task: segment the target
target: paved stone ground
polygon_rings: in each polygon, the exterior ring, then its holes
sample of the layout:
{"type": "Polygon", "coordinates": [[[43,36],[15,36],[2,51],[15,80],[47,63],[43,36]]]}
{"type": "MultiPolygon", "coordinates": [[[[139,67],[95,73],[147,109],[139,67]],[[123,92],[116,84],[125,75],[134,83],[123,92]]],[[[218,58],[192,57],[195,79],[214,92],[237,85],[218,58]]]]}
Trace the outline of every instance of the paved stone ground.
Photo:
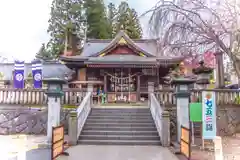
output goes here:
{"type": "Polygon", "coordinates": [[[110,146],[106,145],[108,146],[81,145],[77,145],[68,149],[67,151],[70,155],[69,157],[63,156],[60,157],[56,160],[76,160],[80,159],[89,160],[178,160],[178,158],[169,151],[168,148],[164,148],[159,146],[110,146]]]}
{"type": "MultiPolygon", "coordinates": [[[[83,155],[85,160],[118,160],[117,158],[124,160],[164,160],[166,159],[177,160],[174,154],[173,156],[168,149],[157,146],[87,146],[79,145],[70,148],[67,150],[70,154],[70,157],[65,157],[63,156],[57,159],[60,160],[77,160],[80,158],[79,155],[83,155]]],[[[50,149],[38,149],[38,145],[46,142],[46,137],[33,135],[29,136],[21,135],[10,136],[0,136],[0,149],[1,160],[17,160],[16,156],[17,156],[21,153],[25,153],[26,157],[26,160],[48,160],[50,156],[50,149]]],[[[224,160],[240,160],[240,134],[236,134],[236,136],[232,137],[223,137],[223,144],[224,160]]],[[[210,152],[199,150],[194,149],[192,153],[192,160],[214,160],[214,156],[213,152],[210,152]]],[[[67,135],[66,138],[67,141],[67,135]]]]}
{"type": "MultiPolygon", "coordinates": [[[[178,160],[175,155],[174,155],[166,148],[158,146],[111,146],[77,145],[78,146],[70,147],[67,151],[71,156],[67,157],[62,156],[57,159],[59,160],[77,160],[82,157],[86,160],[128,160],[164,160],[163,158],[174,160],[178,160]]],[[[1,151],[0,149],[1,160],[21,160],[16,157],[20,155],[26,156],[23,160],[50,160],[50,149],[44,149],[38,148],[40,144],[46,144],[46,136],[37,136],[32,135],[28,136],[24,135],[11,135],[7,136],[0,136],[0,145],[1,151]]],[[[65,137],[67,141],[67,136],[65,136],[65,137]]]]}
{"type": "MultiPolygon", "coordinates": [[[[240,134],[236,134],[235,136],[231,137],[224,137],[222,138],[223,144],[223,151],[224,159],[222,160],[240,160],[240,134]]],[[[205,151],[194,149],[192,153],[192,159],[195,160],[214,160],[214,152],[205,151]]]]}

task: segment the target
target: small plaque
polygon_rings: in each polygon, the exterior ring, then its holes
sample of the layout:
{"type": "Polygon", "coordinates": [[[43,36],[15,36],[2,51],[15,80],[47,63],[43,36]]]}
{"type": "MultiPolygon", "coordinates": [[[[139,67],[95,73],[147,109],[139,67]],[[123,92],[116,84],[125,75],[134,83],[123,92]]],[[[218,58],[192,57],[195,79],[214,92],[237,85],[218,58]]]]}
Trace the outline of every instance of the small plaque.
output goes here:
{"type": "Polygon", "coordinates": [[[180,143],[181,147],[181,153],[187,157],[188,159],[190,156],[190,151],[189,144],[181,140],[181,145],[180,143]]]}
{"type": "Polygon", "coordinates": [[[186,156],[187,159],[190,159],[191,154],[191,150],[190,146],[191,148],[190,140],[191,136],[190,133],[190,129],[186,128],[182,126],[181,127],[181,134],[180,147],[181,155],[182,153],[185,157],[186,156]]]}
{"type": "Polygon", "coordinates": [[[183,128],[181,128],[181,140],[186,141],[184,142],[189,143],[189,139],[190,135],[189,137],[189,131],[187,129],[183,128]]]}
{"type": "Polygon", "coordinates": [[[50,159],[54,160],[60,155],[63,153],[64,149],[64,127],[62,124],[61,126],[55,127],[53,127],[52,132],[52,144],[51,151],[52,153],[51,152],[52,157],[51,155],[52,158],[50,159]]]}

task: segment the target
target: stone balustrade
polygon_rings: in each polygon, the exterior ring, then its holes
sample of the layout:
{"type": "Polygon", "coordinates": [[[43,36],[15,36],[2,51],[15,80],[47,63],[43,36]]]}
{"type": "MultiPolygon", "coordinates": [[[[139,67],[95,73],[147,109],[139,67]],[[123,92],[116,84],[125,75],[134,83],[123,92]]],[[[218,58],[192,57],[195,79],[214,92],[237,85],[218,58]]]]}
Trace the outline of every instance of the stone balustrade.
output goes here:
{"type": "MultiPolygon", "coordinates": [[[[47,102],[47,96],[43,93],[45,93],[46,89],[17,89],[5,88],[1,88],[0,91],[0,104],[11,104],[30,105],[45,105],[47,102]]],[[[86,92],[81,90],[82,89],[64,89],[64,95],[61,100],[61,103],[65,105],[79,105],[86,94],[86,92]]]]}
{"type": "MultiPolygon", "coordinates": [[[[216,101],[217,105],[240,105],[240,90],[226,89],[213,89],[209,90],[203,89],[195,89],[191,90],[191,102],[201,102],[202,100],[202,91],[212,91],[216,92],[216,101]]],[[[175,91],[176,90],[170,89],[168,90],[159,90],[155,91],[156,98],[162,103],[166,106],[171,106],[176,105],[176,100],[174,95],[175,91]]]]}
{"type": "MultiPolygon", "coordinates": [[[[43,105],[47,103],[47,96],[43,93],[45,93],[46,89],[20,89],[4,88],[0,88],[0,104],[9,104],[32,105],[43,105]]],[[[213,89],[205,91],[215,91],[216,93],[216,101],[218,105],[240,105],[240,90],[226,89],[213,89]]],[[[61,99],[61,103],[64,105],[73,105],[78,106],[82,101],[86,94],[86,90],[82,89],[75,88],[66,88],[68,89],[63,89],[64,93],[64,95],[61,99]]],[[[155,90],[155,93],[156,97],[159,101],[160,102],[166,106],[172,106],[176,105],[176,100],[174,94],[175,91],[173,89],[169,89],[167,90],[155,90]]],[[[194,89],[195,90],[191,90],[191,102],[201,102],[202,99],[201,94],[204,90],[194,89]]]]}

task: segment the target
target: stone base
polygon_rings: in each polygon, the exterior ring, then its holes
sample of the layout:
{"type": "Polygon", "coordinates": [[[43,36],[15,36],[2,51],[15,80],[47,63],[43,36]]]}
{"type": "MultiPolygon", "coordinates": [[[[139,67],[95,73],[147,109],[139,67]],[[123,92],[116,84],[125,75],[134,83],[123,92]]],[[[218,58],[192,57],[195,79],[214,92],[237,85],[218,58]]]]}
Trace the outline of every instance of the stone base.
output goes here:
{"type": "Polygon", "coordinates": [[[42,144],[38,144],[38,148],[41,149],[49,149],[53,146],[52,145],[51,143],[44,143],[42,144]]]}
{"type": "Polygon", "coordinates": [[[178,142],[171,142],[171,145],[170,150],[175,154],[181,154],[180,145],[178,142]]]}

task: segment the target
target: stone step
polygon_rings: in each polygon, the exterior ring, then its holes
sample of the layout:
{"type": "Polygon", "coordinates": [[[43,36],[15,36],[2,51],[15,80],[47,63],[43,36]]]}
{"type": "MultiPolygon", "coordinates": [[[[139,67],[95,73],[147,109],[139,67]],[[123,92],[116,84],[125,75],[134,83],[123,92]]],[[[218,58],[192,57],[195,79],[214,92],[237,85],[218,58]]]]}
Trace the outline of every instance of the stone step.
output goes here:
{"type": "Polygon", "coordinates": [[[158,132],[156,131],[120,131],[104,130],[98,130],[94,129],[96,130],[83,130],[81,133],[81,135],[136,135],[151,136],[158,136],[158,132]]]}
{"type": "Polygon", "coordinates": [[[106,122],[98,122],[94,123],[86,121],[85,125],[83,126],[86,127],[96,127],[94,126],[99,127],[155,127],[155,124],[153,123],[132,123],[134,122],[126,123],[122,123],[110,122],[104,123],[106,122]]]}
{"type": "Polygon", "coordinates": [[[149,115],[150,111],[149,109],[145,110],[141,111],[143,110],[136,110],[122,109],[117,110],[107,109],[101,109],[97,110],[93,109],[92,108],[91,113],[109,113],[107,114],[112,113],[122,113],[137,114],[144,114],[148,113],[149,115]]]}
{"type": "Polygon", "coordinates": [[[145,119],[147,120],[143,119],[87,119],[87,122],[95,123],[99,122],[112,123],[112,122],[119,123],[153,123],[155,122],[151,119],[145,119]]]}
{"type": "Polygon", "coordinates": [[[152,116],[151,113],[128,113],[114,112],[115,113],[109,112],[110,113],[106,112],[91,112],[89,116],[134,116],[138,117],[145,116],[150,116],[151,117],[152,116]]]}
{"type": "Polygon", "coordinates": [[[132,118],[135,119],[133,118],[138,119],[150,119],[148,118],[152,119],[152,116],[150,115],[93,115],[91,114],[87,117],[90,118],[108,118],[113,119],[120,118],[124,119],[125,118],[132,118]]]}
{"type": "Polygon", "coordinates": [[[142,140],[138,141],[134,140],[78,140],[79,145],[80,144],[93,145],[161,145],[160,141],[158,140],[142,140]]]}
{"type": "Polygon", "coordinates": [[[118,107],[120,108],[92,108],[92,111],[115,111],[120,112],[118,111],[122,112],[126,112],[124,111],[131,112],[145,112],[150,111],[150,108],[136,108],[138,107],[134,108],[124,108],[118,107]]]}
{"type": "Polygon", "coordinates": [[[151,135],[147,136],[139,135],[81,135],[79,139],[80,140],[137,140],[135,141],[141,140],[145,141],[146,140],[160,140],[159,136],[154,135],[156,136],[151,135]]]}
{"type": "Polygon", "coordinates": [[[101,130],[105,131],[103,130],[116,131],[156,131],[156,130],[155,126],[149,126],[141,127],[143,126],[138,127],[128,126],[117,126],[119,125],[115,126],[91,126],[87,125],[85,126],[84,126],[83,130],[101,130]]]}
{"type": "Polygon", "coordinates": [[[97,120],[101,119],[102,120],[110,120],[108,121],[117,120],[140,120],[153,121],[152,117],[148,116],[141,116],[143,117],[139,116],[138,117],[134,116],[91,116],[91,115],[86,119],[91,120],[97,120]]]}

